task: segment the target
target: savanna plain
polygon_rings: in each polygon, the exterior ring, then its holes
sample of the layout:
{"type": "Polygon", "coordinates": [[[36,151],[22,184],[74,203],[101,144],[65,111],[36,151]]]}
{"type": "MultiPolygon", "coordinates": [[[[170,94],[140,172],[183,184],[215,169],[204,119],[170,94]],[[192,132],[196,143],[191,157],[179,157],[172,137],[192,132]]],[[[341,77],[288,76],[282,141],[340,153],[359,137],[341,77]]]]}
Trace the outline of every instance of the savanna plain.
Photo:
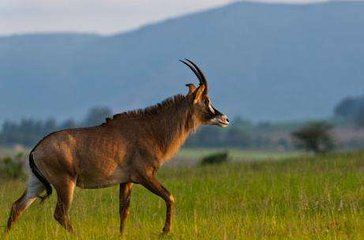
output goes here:
{"type": "MultiPolygon", "coordinates": [[[[132,194],[130,214],[123,239],[300,239],[364,239],[364,152],[342,153],[319,156],[293,156],[283,159],[225,163],[218,165],[190,167],[163,167],[157,176],[174,195],[176,199],[173,229],[169,235],[161,236],[165,213],[165,206],[163,201],[140,186],[136,185],[132,194]]],[[[95,190],[76,190],[70,217],[76,231],[75,235],[67,234],[52,218],[56,199],[55,194],[43,204],[35,202],[12,229],[9,239],[120,239],[118,211],[118,187],[95,190]]],[[[11,204],[24,191],[25,183],[21,181],[8,181],[0,184],[0,225],[5,226],[11,204]]]]}

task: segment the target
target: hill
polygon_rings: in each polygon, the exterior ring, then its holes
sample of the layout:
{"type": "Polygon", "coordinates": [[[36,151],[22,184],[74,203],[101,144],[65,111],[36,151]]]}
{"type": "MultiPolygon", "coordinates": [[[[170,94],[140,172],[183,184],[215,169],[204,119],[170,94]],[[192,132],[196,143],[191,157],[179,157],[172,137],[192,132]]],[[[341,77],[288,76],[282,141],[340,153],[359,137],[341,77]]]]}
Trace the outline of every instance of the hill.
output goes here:
{"type": "Polygon", "coordinates": [[[229,115],[237,115],[254,120],[284,120],[330,116],[336,103],[346,96],[362,94],[364,90],[363,79],[364,67],[364,2],[334,2],[304,5],[280,5],[240,2],[216,9],[167,20],[126,33],[109,36],[74,34],[40,34],[0,37],[0,121],[6,119],[16,119],[22,116],[32,116],[40,118],[51,116],[62,118],[83,116],[87,108],[96,105],[109,105],[117,112],[155,103],[176,93],[185,92],[184,83],[195,81],[188,69],[176,60],[187,56],[199,63],[209,77],[212,96],[216,105],[229,115]]]}

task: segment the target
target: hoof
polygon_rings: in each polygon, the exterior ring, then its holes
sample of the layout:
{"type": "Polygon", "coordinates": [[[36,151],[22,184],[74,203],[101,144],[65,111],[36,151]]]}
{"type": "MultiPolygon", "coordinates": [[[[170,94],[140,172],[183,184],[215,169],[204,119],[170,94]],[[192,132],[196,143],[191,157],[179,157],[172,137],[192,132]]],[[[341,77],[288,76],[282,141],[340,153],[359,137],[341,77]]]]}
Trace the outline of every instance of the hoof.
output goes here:
{"type": "Polygon", "coordinates": [[[168,227],[169,228],[164,227],[161,234],[164,235],[165,235],[169,234],[171,229],[168,227]]]}

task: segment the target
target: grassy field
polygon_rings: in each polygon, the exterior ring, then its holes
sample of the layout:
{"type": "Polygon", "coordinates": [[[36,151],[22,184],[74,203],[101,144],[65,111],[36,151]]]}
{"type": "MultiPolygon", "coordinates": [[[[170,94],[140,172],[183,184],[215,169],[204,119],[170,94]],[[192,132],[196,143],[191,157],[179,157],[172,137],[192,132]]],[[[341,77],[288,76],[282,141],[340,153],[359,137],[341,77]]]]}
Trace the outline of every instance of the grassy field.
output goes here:
{"type": "MultiPolygon", "coordinates": [[[[364,152],[360,153],[331,155],[315,158],[301,157],[277,161],[263,161],[236,163],[214,166],[190,168],[165,168],[160,171],[159,178],[176,197],[176,211],[172,233],[162,239],[364,239],[364,152]]],[[[77,190],[71,212],[71,217],[78,236],[71,236],[58,226],[52,217],[55,203],[55,196],[42,205],[36,202],[14,227],[9,239],[119,239],[118,228],[118,189],[116,187],[102,190],[77,190]]],[[[127,223],[125,239],[158,239],[164,221],[165,209],[164,202],[138,185],[132,194],[131,213],[127,223]]],[[[24,187],[24,183],[16,181],[0,184],[0,222],[5,224],[11,202],[20,195],[24,187]]]]}

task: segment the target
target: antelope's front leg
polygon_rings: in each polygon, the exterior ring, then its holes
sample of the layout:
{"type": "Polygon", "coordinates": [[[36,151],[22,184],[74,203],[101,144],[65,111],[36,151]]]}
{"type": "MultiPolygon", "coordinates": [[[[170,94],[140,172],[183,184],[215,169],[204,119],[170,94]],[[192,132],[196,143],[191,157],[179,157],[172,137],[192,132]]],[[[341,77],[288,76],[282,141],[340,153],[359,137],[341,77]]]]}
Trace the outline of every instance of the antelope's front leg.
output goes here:
{"type": "Polygon", "coordinates": [[[163,233],[167,233],[170,232],[171,228],[172,220],[172,216],[173,204],[175,200],[171,193],[154,177],[156,176],[152,176],[146,177],[146,175],[141,183],[141,184],[150,191],[159,196],[165,201],[166,205],[166,217],[165,224],[163,229],[163,233]]]}
{"type": "Polygon", "coordinates": [[[122,234],[124,229],[125,223],[125,221],[129,213],[130,200],[132,187],[133,184],[131,183],[122,183],[121,185],[120,183],[119,198],[119,205],[120,225],[120,233],[122,234]]]}

